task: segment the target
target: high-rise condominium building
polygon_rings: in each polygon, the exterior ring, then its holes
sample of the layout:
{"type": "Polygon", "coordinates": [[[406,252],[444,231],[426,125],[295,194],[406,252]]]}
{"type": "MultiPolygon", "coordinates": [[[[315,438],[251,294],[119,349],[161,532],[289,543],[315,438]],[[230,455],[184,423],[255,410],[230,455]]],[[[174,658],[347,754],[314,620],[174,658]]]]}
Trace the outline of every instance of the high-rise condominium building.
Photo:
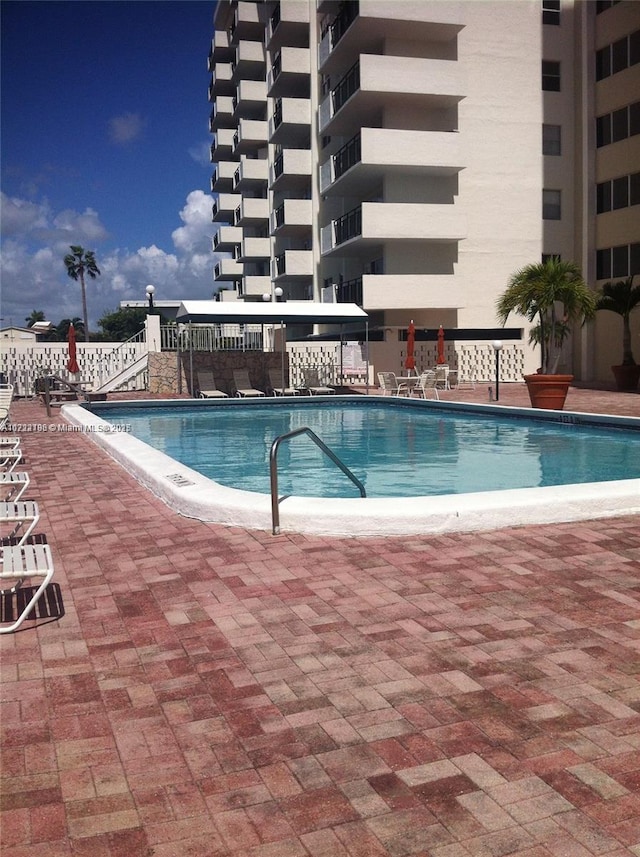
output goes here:
{"type": "MultiPolygon", "coordinates": [[[[261,2],[218,0],[209,60],[215,233],[212,246],[217,255],[214,280],[234,283],[236,297],[250,301],[281,288],[285,298],[357,302],[369,313],[372,327],[405,327],[412,318],[418,327],[456,329],[469,339],[497,326],[495,302],[516,269],[551,255],[578,262],[590,286],[640,273],[640,2],[587,2],[576,0],[288,0],[261,2]]],[[[564,365],[580,379],[609,379],[609,365],[620,360],[619,318],[600,312],[596,323],[575,332],[564,365]]],[[[527,345],[527,322],[516,316],[509,323],[524,328],[525,371],[537,369],[536,351],[527,345]]],[[[635,323],[635,345],[640,353],[639,327],[635,323]]]]}

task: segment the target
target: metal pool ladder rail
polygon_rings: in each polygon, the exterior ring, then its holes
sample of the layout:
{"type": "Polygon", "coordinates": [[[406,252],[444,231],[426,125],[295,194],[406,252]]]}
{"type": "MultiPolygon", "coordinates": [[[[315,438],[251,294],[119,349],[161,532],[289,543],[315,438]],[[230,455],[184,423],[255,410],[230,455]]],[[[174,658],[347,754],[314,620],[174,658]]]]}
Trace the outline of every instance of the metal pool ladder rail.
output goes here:
{"type": "Polygon", "coordinates": [[[281,442],[302,434],[307,434],[313,441],[342,471],[358,488],[362,498],[366,497],[366,491],[364,485],[321,439],[308,427],[300,427],[276,438],[272,444],[270,452],[270,479],[272,514],[272,535],[278,535],[280,531],[277,461],[277,454],[281,442]]]}

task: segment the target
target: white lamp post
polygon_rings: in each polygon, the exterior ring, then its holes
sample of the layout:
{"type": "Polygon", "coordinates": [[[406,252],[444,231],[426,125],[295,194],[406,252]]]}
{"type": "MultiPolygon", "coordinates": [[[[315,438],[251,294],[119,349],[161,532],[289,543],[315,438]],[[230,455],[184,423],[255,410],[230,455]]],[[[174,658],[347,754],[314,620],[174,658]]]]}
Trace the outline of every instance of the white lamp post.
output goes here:
{"type": "Polygon", "coordinates": [[[496,401],[500,400],[499,399],[499,388],[500,366],[500,352],[503,347],[503,342],[499,340],[495,340],[492,342],[492,346],[495,352],[495,370],[496,392],[496,401]]]}
{"type": "Polygon", "coordinates": [[[146,286],[146,292],[148,303],[149,312],[152,313],[154,309],[154,305],[153,298],[155,291],[155,287],[150,284],[146,286]]]}

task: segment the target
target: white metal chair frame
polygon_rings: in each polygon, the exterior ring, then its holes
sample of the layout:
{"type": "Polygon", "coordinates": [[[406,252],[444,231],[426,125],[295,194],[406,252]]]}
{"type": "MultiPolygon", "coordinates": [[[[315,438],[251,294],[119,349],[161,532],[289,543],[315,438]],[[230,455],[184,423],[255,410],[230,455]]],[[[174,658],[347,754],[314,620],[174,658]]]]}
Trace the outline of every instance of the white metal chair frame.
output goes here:
{"type": "Polygon", "coordinates": [[[30,578],[42,579],[40,583],[16,620],[11,624],[0,628],[0,633],[4,634],[17,630],[33,609],[53,577],[54,567],[50,549],[48,544],[12,546],[0,548],[0,590],[6,591],[4,583],[10,583],[12,591],[20,586],[25,579],[30,578]]]}
{"type": "Polygon", "coordinates": [[[396,374],[392,372],[378,372],[377,374],[379,385],[383,392],[383,395],[392,395],[409,394],[409,386],[407,382],[402,381],[398,381],[396,374]]]}
{"type": "Polygon", "coordinates": [[[437,384],[437,377],[435,371],[431,370],[427,370],[421,374],[417,384],[414,388],[414,392],[426,399],[427,398],[426,391],[432,391],[436,400],[439,400],[439,394],[437,384]]]}
{"type": "Polygon", "coordinates": [[[6,538],[13,539],[17,538],[19,533],[22,532],[17,543],[20,546],[26,542],[34,529],[40,517],[38,504],[34,501],[10,501],[8,502],[0,502],[0,523],[5,524],[13,525],[13,529],[7,534],[6,538]]]}
{"type": "Polygon", "coordinates": [[[5,487],[4,501],[12,500],[16,502],[20,499],[30,484],[30,478],[28,472],[18,471],[13,471],[0,473],[0,485],[5,487]]]}

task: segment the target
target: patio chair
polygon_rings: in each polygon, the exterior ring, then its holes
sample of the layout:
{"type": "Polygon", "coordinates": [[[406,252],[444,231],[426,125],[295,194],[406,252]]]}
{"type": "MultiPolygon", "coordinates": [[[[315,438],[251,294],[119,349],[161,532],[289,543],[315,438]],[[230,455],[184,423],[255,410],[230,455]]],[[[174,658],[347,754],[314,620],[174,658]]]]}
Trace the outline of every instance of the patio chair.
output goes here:
{"type": "Polygon", "coordinates": [[[416,393],[426,399],[428,393],[433,393],[433,397],[437,400],[439,400],[439,396],[437,384],[437,376],[435,370],[427,370],[421,374],[417,384],[414,389],[416,393]]]}
{"type": "Polygon", "coordinates": [[[383,395],[393,395],[408,394],[409,390],[407,382],[403,381],[398,381],[397,376],[392,372],[378,372],[377,374],[379,385],[383,392],[383,395]]]}
{"type": "Polygon", "coordinates": [[[209,370],[197,370],[199,398],[228,398],[228,394],[218,389],[213,372],[209,370]]]}
{"type": "Polygon", "coordinates": [[[20,546],[26,543],[37,523],[40,516],[38,504],[32,501],[0,502],[0,523],[14,526],[10,532],[1,537],[4,544],[16,544],[20,546]]]}
{"type": "Polygon", "coordinates": [[[13,398],[14,389],[12,384],[0,384],[0,430],[4,430],[10,421],[10,409],[13,398]]]}
{"type": "Polygon", "coordinates": [[[283,382],[282,373],[274,369],[269,369],[270,393],[274,396],[293,396],[298,395],[300,391],[294,387],[288,386],[286,384],[286,377],[285,380],[285,386],[282,386],[283,382]]]}
{"type": "Polygon", "coordinates": [[[25,472],[12,471],[0,473],[0,496],[3,501],[7,502],[11,500],[17,502],[22,496],[30,484],[30,479],[29,474],[25,472]]]}
{"type": "Polygon", "coordinates": [[[18,448],[0,448],[0,470],[7,472],[13,471],[18,464],[22,462],[22,451],[18,448]]]}
{"type": "Polygon", "coordinates": [[[21,438],[17,436],[0,436],[0,452],[9,449],[19,449],[21,441],[21,438]]]}
{"type": "Polygon", "coordinates": [[[20,611],[19,615],[12,624],[0,627],[0,633],[7,633],[17,630],[22,623],[32,611],[54,575],[54,567],[49,544],[19,545],[0,547],[0,590],[5,598],[8,591],[15,592],[21,586],[25,579],[36,579],[40,580],[39,586],[34,586],[33,592],[20,611]]]}
{"type": "Polygon", "coordinates": [[[434,371],[436,376],[436,387],[444,390],[449,389],[448,379],[449,371],[449,366],[445,364],[441,364],[436,366],[434,371]]]}
{"type": "Polygon", "coordinates": [[[235,388],[236,388],[235,395],[238,397],[262,397],[266,394],[263,391],[253,387],[250,380],[248,370],[234,370],[233,372],[235,388]]]}
{"type": "Polygon", "coordinates": [[[310,395],[328,395],[335,394],[336,390],[331,387],[326,386],[320,381],[318,371],[317,369],[302,369],[302,373],[304,381],[305,388],[310,395]]]}

